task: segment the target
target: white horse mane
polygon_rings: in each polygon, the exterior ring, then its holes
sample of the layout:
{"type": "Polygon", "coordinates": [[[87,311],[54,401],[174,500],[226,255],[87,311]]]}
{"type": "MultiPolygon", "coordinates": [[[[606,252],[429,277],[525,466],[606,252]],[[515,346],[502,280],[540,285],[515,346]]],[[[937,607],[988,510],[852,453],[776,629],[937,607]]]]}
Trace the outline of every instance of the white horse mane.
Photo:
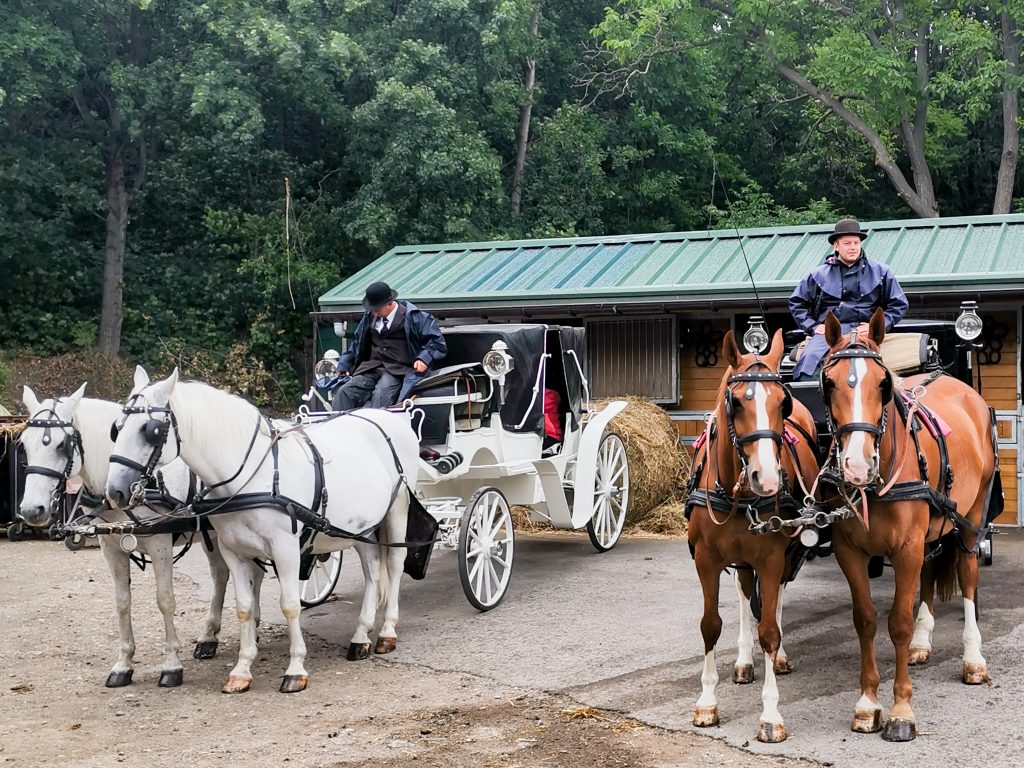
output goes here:
{"type": "Polygon", "coordinates": [[[205,383],[194,381],[179,381],[172,392],[170,402],[182,434],[194,435],[200,433],[215,434],[223,441],[234,439],[241,441],[244,448],[255,430],[257,416],[261,420],[260,433],[269,436],[269,430],[263,416],[256,407],[240,396],[225,392],[205,383]]]}

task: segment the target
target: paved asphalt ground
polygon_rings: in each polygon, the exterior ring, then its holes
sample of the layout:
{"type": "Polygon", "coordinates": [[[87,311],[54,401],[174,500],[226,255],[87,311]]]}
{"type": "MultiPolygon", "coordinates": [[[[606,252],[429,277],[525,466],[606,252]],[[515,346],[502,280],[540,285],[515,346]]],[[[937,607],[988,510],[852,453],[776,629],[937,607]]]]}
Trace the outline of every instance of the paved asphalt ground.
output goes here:
{"type": "MultiPolygon", "coordinates": [[[[424,582],[403,581],[398,651],[389,658],[394,663],[434,669],[466,671],[499,682],[568,694],[583,703],[624,713],[650,724],[674,730],[695,730],[757,753],[791,756],[847,768],[898,764],[928,767],[961,764],[995,767],[1024,765],[1021,714],[1024,709],[1024,679],[1017,671],[1024,655],[1024,535],[1017,531],[995,537],[995,565],[982,569],[979,606],[984,649],[993,683],[969,688],[959,681],[963,601],[938,604],[931,662],[912,671],[919,739],[907,744],[887,744],[877,735],[852,734],[848,725],[858,696],[858,649],[846,583],[833,558],[810,562],[787,591],[783,631],[794,674],[780,678],[781,710],[791,737],[781,745],[763,745],[755,741],[764,661],[755,650],[756,683],[745,687],[730,683],[739,613],[729,577],[722,590],[723,635],[718,655],[721,727],[696,730],[689,721],[699,690],[703,650],[699,627],[702,594],[684,540],[623,539],[613,551],[597,555],[584,535],[520,536],[509,594],[498,608],[482,615],[463,598],[454,552],[436,552],[424,582]]],[[[335,643],[343,655],[354,627],[362,581],[355,552],[348,552],[334,600],[303,612],[304,629],[335,643]]],[[[893,653],[885,625],[894,585],[891,570],[872,583],[879,614],[878,656],[882,674],[881,701],[886,711],[892,702],[893,653]]],[[[184,572],[198,582],[203,599],[210,593],[204,558],[192,552],[183,560],[184,572]]],[[[264,620],[281,622],[274,583],[264,590],[264,620]]],[[[226,633],[236,636],[232,614],[225,612],[226,633]]]]}

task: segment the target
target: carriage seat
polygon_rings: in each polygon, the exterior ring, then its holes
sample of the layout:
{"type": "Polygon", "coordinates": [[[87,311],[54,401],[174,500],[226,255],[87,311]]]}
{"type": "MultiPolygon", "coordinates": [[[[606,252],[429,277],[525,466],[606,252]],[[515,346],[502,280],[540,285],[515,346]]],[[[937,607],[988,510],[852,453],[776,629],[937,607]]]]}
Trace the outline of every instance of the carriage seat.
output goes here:
{"type": "Polygon", "coordinates": [[[452,382],[462,378],[463,372],[474,367],[478,367],[480,363],[466,363],[442,368],[435,371],[415,384],[410,391],[410,395],[421,394],[426,390],[441,386],[452,382]]]}
{"type": "MultiPolygon", "coordinates": [[[[931,337],[927,333],[909,332],[894,332],[886,335],[881,346],[880,351],[885,365],[895,373],[901,374],[914,373],[922,371],[929,359],[929,350],[931,337]]],[[[809,339],[805,339],[791,351],[789,358],[794,364],[798,361],[809,339]]]]}
{"type": "Polygon", "coordinates": [[[476,429],[484,425],[485,421],[497,404],[490,398],[484,402],[473,403],[466,397],[467,393],[482,392],[485,396],[490,392],[491,382],[481,369],[479,363],[465,363],[440,369],[416,384],[409,394],[413,397],[459,397],[456,403],[427,404],[420,406],[424,414],[420,432],[422,445],[433,445],[442,444],[447,440],[450,426],[450,417],[454,415],[455,431],[476,429]]]}

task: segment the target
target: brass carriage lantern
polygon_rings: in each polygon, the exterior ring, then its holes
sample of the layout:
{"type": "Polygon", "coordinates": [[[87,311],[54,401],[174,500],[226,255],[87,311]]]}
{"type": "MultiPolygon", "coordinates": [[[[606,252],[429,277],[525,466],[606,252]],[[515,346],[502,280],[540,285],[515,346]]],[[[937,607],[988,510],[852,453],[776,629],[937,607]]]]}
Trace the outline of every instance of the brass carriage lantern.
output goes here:
{"type": "Polygon", "coordinates": [[[751,316],[749,320],[749,326],[742,338],[744,346],[749,353],[756,354],[760,354],[767,348],[769,340],[768,334],[764,327],[764,320],[762,316],[751,316]]]}
{"type": "Polygon", "coordinates": [[[955,330],[958,336],[963,340],[969,342],[975,340],[981,335],[983,328],[983,323],[977,312],[977,303],[974,301],[963,301],[961,304],[961,313],[955,322],[955,330]]]}

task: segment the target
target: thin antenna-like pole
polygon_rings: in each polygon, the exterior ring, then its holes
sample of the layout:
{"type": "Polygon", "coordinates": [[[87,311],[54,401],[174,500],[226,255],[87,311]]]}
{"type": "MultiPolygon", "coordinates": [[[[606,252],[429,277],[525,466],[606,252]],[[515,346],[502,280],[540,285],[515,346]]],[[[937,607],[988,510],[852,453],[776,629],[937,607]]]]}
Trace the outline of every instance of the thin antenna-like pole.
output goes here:
{"type": "Polygon", "coordinates": [[[292,289],[291,273],[290,266],[290,205],[291,201],[290,196],[290,184],[289,177],[284,176],[286,198],[285,219],[285,246],[286,256],[287,286],[293,309],[297,308],[292,289]]]}

